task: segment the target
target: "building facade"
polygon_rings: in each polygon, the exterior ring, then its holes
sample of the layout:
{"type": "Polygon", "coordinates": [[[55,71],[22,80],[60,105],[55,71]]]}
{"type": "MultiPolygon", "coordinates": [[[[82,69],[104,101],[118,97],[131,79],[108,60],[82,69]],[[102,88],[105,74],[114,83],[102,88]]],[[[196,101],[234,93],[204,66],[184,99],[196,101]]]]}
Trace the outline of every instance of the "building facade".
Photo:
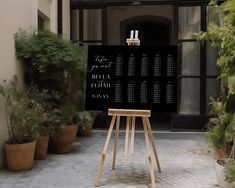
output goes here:
{"type": "MultiPolygon", "coordinates": [[[[98,45],[114,45],[125,44],[125,40],[129,37],[130,30],[135,29],[139,30],[141,43],[148,45],[156,44],[167,45],[177,45],[179,50],[178,73],[178,109],[176,114],[153,114],[153,117],[156,121],[163,120],[163,128],[170,129],[202,129],[208,116],[209,108],[208,109],[209,96],[214,96],[218,95],[219,89],[219,82],[217,79],[218,71],[215,64],[217,52],[207,44],[196,41],[194,34],[201,30],[205,31],[208,23],[215,19],[213,13],[208,5],[208,0],[144,0],[138,1],[128,0],[51,0],[9,0],[7,1],[0,1],[0,18],[1,24],[0,33],[0,45],[1,49],[0,54],[0,79],[11,79],[13,75],[17,75],[23,87],[23,68],[16,58],[14,44],[14,34],[20,29],[30,32],[40,29],[45,29],[62,35],[65,39],[75,41],[81,41],[86,48],[89,44],[98,45]]],[[[6,124],[2,104],[0,104],[0,169],[3,165],[3,147],[4,143],[8,138],[6,124]]]]}
{"type": "Polygon", "coordinates": [[[210,96],[216,96],[219,92],[219,82],[217,79],[218,71],[216,65],[217,50],[211,48],[209,44],[198,42],[195,37],[195,33],[202,31],[206,31],[207,25],[210,21],[216,20],[211,7],[208,4],[208,0],[149,0],[135,1],[113,0],[106,1],[96,0],[91,1],[83,0],[71,0],[71,40],[76,41],[82,41],[86,48],[89,44],[96,45],[117,45],[121,44],[125,45],[126,38],[129,38],[130,30],[139,30],[139,37],[142,45],[178,45],[178,92],[177,96],[178,100],[178,109],[176,114],[153,114],[152,119],[160,120],[164,121],[162,127],[166,129],[202,129],[208,117],[209,109],[208,105],[210,96]]]}

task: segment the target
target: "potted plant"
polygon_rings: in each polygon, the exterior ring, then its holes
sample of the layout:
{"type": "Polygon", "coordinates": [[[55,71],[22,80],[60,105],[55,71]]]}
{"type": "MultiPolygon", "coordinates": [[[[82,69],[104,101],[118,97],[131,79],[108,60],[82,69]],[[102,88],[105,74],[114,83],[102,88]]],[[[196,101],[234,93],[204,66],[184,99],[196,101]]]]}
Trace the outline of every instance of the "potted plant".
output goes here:
{"type": "Polygon", "coordinates": [[[220,188],[234,188],[235,186],[235,164],[234,160],[235,148],[235,129],[233,130],[233,134],[234,140],[233,145],[229,158],[221,159],[216,161],[215,166],[216,170],[216,174],[217,178],[220,188]]]}
{"type": "Polygon", "coordinates": [[[43,109],[42,106],[33,100],[32,100],[22,91],[20,91],[16,81],[9,83],[3,81],[0,85],[0,96],[2,101],[4,105],[5,115],[7,123],[9,138],[4,147],[6,156],[7,166],[9,170],[16,171],[27,170],[32,168],[36,144],[35,139],[38,135],[38,126],[41,124],[42,120],[43,109]]]}
{"type": "Polygon", "coordinates": [[[50,138],[51,148],[54,153],[60,153],[62,154],[70,152],[73,143],[76,137],[76,135],[78,127],[73,120],[69,121],[68,120],[67,118],[61,110],[58,110],[57,116],[60,120],[59,119],[60,124],[56,127],[55,128],[55,134],[50,138]]]}
{"type": "Polygon", "coordinates": [[[30,87],[27,91],[28,96],[33,100],[40,104],[43,108],[44,109],[43,116],[42,114],[43,119],[42,123],[37,127],[38,135],[36,139],[35,159],[38,160],[42,160],[46,158],[48,149],[49,140],[49,136],[51,136],[55,134],[55,125],[56,127],[60,123],[58,118],[57,117],[57,110],[55,109],[51,109],[48,104],[48,101],[52,100],[51,99],[51,97],[49,93],[45,90],[40,91],[40,90],[34,87],[30,87]]]}
{"type": "Polygon", "coordinates": [[[93,123],[95,118],[96,113],[91,111],[84,111],[80,112],[77,112],[77,123],[78,127],[77,136],[82,137],[87,137],[91,136],[93,123]]]}
{"type": "MultiPolygon", "coordinates": [[[[216,133],[217,137],[217,138],[221,138],[219,139],[214,139],[214,145],[216,144],[215,143],[219,146],[224,146],[222,145],[229,144],[234,146],[232,147],[231,148],[230,153],[230,157],[229,159],[227,155],[222,156],[217,160],[215,162],[216,173],[218,182],[220,187],[223,188],[230,188],[232,187],[231,182],[232,184],[234,180],[233,177],[233,168],[234,164],[231,162],[231,158],[234,158],[234,152],[235,142],[234,138],[235,122],[235,110],[234,106],[235,102],[234,94],[235,88],[235,79],[230,77],[229,77],[227,82],[228,84],[228,96],[226,97],[226,101],[223,103],[220,102],[220,105],[216,104],[214,100],[214,105],[213,105],[217,112],[218,118],[212,129],[208,131],[208,135],[212,138],[213,133],[216,133]],[[215,140],[217,140],[217,142],[215,142],[215,140]],[[226,178],[226,174],[227,172],[227,176],[226,178]]],[[[212,122],[212,120],[209,121],[212,122]]]]}
{"type": "Polygon", "coordinates": [[[55,124],[56,124],[60,123],[58,119],[56,114],[56,110],[52,110],[52,111],[45,110],[43,114],[43,122],[38,127],[38,135],[36,139],[36,142],[35,157],[33,157],[37,160],[43,160],[46,158],[47,154],[49,141],[49,137],[54,135],[55,134],[55,130],[54,128],[55,124]]]}
{"type": "Polygon", "coordinates": [[[230,161],[227,166],[226,171],[226,181],[232,185],[229,187],[234,188],[235,188],[235,161],[234,159],[230,161]]]}
{"type": "MultiPolygon", "coordinates": [[[[227,98],[228,101],[224,102],[216,100],[213,100],[212,105],[212,112],[216,112],[217,116],[212,118],[210,118],[209,123],[208,122],[209,128],[207,134],[208,142],[209,140],[210,145],[217,149],[221,153],[215,161],[216,176],[217,176],[218,183],[221,188],[231,188],[231,184],[227,182],[225,177],[226,167],[230,165],[229,161],[230,161],[228,152],[229,153],[233,153],[234,151],[232,150],[232,144],[234,149],[234,135],[233,130],[235,127],[235,108],[232,109],[230,105],[234,103],[231,101],[233,100],[229,99],[230,93],[227,98]],[[228,150],[228,146],[230,146],[229,149],[231,150],[228,150]],[[227,102],[230,101],[230,103],[227,102]]],[[[229,88],[229,93],[232,91],[230,86],[229,88]]],[[[231,86],[231,83],[227,85],[231,86]]],[[[230,81],[227,82],[230,83],[230,81]]]]}
{"type": "Polygon", "coordinates": [[[53,33],[46,31],[41,31],[30,34],[20,31],[15,36],[15,44],[17,57],[25,64],[26,71],[25,78],[26,84],[30,86],[34,86],[41,91],[42,90],[47,90],[48,94],[51,95],[51,100],[46,101],[48,109],[57,109],[56,116],[60,125],[55,126],[55,133],[50,143],[53,143],[55,153],[66,153],[70,151],[72,142],[74,141],[77,129],[75,122],[75,112],[82,110],[80,106],[84,106],[84,86],[86,65],[84,49],[77,43],[73,43],[64,40],[59,36],[53,33]],[[60,149],[63,145],[66,147],[60,149]],[[69,132],[71,135],[66,136],[69,132]]]}
{"type": "Polygon", "coordinates": [[[227,158],[225,159],[221,159],[216,161],[215,163],[216,175],[218,182],[220,188],[232,188],[230,183],[228,182],[227,182],[225,174],[226,171],[226,167],[229,163],[229,159],[227,158]]]}
{"type": "MultiPolygon", "coordinates": [[[[217,4],[217,1],[212,0],[211,4],[219,18],[218,22],[210,23],[209,24],[206,32],[201,32],[197,34],[197,38],[202,41],[209,42],[211,46],[218,49],[218,54],[217,65],[220,70],[220,74],[219,78],[222,84],[221,101],[220,107],[221,111],[217,111],[215,114],[217,119],[210,119],[209,124],[212,128],[208,131],[211,142],[217,147],[222,147],[226,142],[234,145],[233,136],[234,138],[233,131],[235,127],[235,91],[234,87],[235,83],[233,78],[235,74],[235,68],[234,64],[235,60],[235,52],[234,54],[235,46],[234,34],[235,30],[234,24],[235,16],[235,0],[226,1],[220,5],[217,4]],[[217,23],[222,23],[220,25],[217,23]]],[[[232,186],[225,181],[225,167],[228,162],[228,158],[224,159],[216,160],[215,164],[218,182],[220,187],[230,187],[232,186]]],[[[232,176],[228,176],[231,181],[232,183],[232,176]]]]}

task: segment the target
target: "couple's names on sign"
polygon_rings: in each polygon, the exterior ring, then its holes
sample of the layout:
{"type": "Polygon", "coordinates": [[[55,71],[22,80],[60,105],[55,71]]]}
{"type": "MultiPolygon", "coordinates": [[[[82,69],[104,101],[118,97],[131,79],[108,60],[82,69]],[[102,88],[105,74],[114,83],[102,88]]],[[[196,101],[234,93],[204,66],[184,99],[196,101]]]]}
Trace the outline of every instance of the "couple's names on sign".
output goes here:
{"type": "Polygon", "coordinates": [[[89,87],[92,89],[98,89],[99,92],[97,92],[92,94],[91,97],[91,98],[95,98],[102,99],[102,98],[109,99],[110,97],[109,93],[105,91],[107,90],[104,89],[110,89],[111,87],[111,82],[110,84],[111,77],[109,72],[105,71],[111,69],[112,64],[114,64],[114,62],[113,62],[108,59],[103,55],[96,55],[95,57],[94,55],[94,60],[92,66],[88,68],[87,72],[90,73],[91,81],[89,87]],[[105,92],[100,92],[103,90],[105,92]]]}
{"type": "Polygon", "coordinates": [[[101,110],[105,111],[109,108],[144,109],[149,109],[156,112],[163,112],[174,113],[177,109],[177,59],[177,46],[90,46],[88,52],[87,82],[86,87],[86,110],[101,110]]]}

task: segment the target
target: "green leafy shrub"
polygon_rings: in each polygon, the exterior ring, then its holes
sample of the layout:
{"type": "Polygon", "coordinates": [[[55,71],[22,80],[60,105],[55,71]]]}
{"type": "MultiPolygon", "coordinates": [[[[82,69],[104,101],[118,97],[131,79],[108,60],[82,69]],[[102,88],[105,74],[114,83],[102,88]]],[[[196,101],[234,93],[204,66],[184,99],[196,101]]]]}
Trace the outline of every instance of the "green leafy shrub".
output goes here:
{"type": "Polygon", "coordinates": [[[81,111],[83,112],[78,112],[76,113],[77,115],[76,121],[79,126],[83,128],[81,129],[92,128],[92,124],[95,116],[96,114],[96,112],[90,111],[81,111]]]}
{"type": "Polygon", "coordinates": [[[209,119],[207,137],[210,145],[217,149],[233,142],[233,134],[232,129],[235,127],[234,112],[235,101],[234,92],[229,88],[234,86],[234,83],[232,83],[230,78],[235,75],[235,42],[234,38],[235,30],[235,13],[232,7],[235,1],[227,1],[221,5],[217,5],[217,1],[213,0],[210,3],[214,10],[217,20],[208,24],[207,31],[196,34],[198,40],[210,43],[212,47],[216,48],[218,50],[218,54],[217,65],[220,70],[220,74],[218,79],[221,79],[221,85],[224,89],[222,90],[220,100],[212,100],[211,105],[211,118],[209,119]]]}
{"type": "Polygon", "coordinates": [[[208,125],[207,139],[210,146],[216,149],[219,149],[225,146],[226,145],[225,134],[225,128],[226,128],[224,124],[217,118],[210,118],[208,125]]]}
{"type": "Polygon", "coordinates": [[[235,160],[233,160],[229,162],[226,166],[226,182],[227,180],[230,184],[231,182],[232,187],[235,188],[235,160]]]}
{"type": "Polygon", "coordinates": [[[225,110],[225,106],[221,99],[215,99],[211,98],[211,100],[210,105],[211,109],[210,113],[212,117],[210,118],[208,123],[207,124],[208,129],[207,133],[207,137],[209,145],[214,148],[217,149],[219,149],[225,147],[232,142],[232,135],[230,135],[230,128],[233,127],[234,123],[234,118],[233,114],[227,113],[225,110]]]}
{"type": "MultiPolygon", "coordinates": [[[[235,21],[235,12],[233,11],[228,11],[228,5],[225,4],[221,6],[217,6],[216,1],[211,1],[211,4],[214,9],[220,20],[218,21],[221,23],[221,19],[223,24],[210,23],[209,24],[206,32],[200,32],[196,35],[198,40],[206,42],[210,42],[211,46],[218,49],[219,56],[217,60],[217,64],[221,71],[220,78],[222,78],[225,83],[227,82],[229,76],[235,75],[235,42],[234,37],[235,33],[235,29],[234,25],[235,21]]],[[[229,4],[229,1],[225,2],[229,4]]]]}
{"type": "Polygon", "coordinates": [[[86,63],[84,49],[77,43],[71,43],[62,39],[61,37],[53,33],[46,31],[41,31],[30,34],[20,31],[15,36],[15,45],[17,57],[25,64],[26,73],[25,75],[25,79],[28,86],[33,86],[41,91],[46,90],[51,97],[50,99],[45,101],[46,107],[47,110],[56,109],[56,113],[55,114],[60,121],[61,125],[67,125],[75,122],[75,112],[84,110],[84,86],[86,67],[86,63]]]}

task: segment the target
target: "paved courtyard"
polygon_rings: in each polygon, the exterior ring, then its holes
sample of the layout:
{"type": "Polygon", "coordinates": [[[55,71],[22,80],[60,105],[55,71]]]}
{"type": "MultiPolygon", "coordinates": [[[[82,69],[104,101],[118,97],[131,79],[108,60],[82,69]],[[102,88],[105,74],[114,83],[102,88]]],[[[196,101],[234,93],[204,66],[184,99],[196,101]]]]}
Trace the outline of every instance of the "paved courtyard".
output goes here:
{"type": "MultiPolygon", "coordinates": [[[[42,161],[36,161],[32,170],[23,172],[11,172],[4,170],[0,170],[0,188],[93,188],[100,155],[106,136],[107,131],[94,131],[92,137],[86,138],[77,138],[71,153],[63,155],[59,155],[49,154],[46,160],[42,161]]],[[[155,174],[158,188],[211,188],[218,187],[214,167],[214,161],[208,149],[206,142],[204,133],[173,133],[162,132],[154,134],[156,142],[162,170],[162,173],[158,173],[155,167],[155,174]]],[[[135,148],[134,154],[125,160],[124,151],[124,132],[120,134],[119,150],[116,165],[116,170],[111,171],[113,139],[110,145],[106,159],[104,169],[104,173],[101,179],[101,188],[149,188],[151,183],[146,161],[146,152],[143,132],[136,133],[135,148]]]]}

